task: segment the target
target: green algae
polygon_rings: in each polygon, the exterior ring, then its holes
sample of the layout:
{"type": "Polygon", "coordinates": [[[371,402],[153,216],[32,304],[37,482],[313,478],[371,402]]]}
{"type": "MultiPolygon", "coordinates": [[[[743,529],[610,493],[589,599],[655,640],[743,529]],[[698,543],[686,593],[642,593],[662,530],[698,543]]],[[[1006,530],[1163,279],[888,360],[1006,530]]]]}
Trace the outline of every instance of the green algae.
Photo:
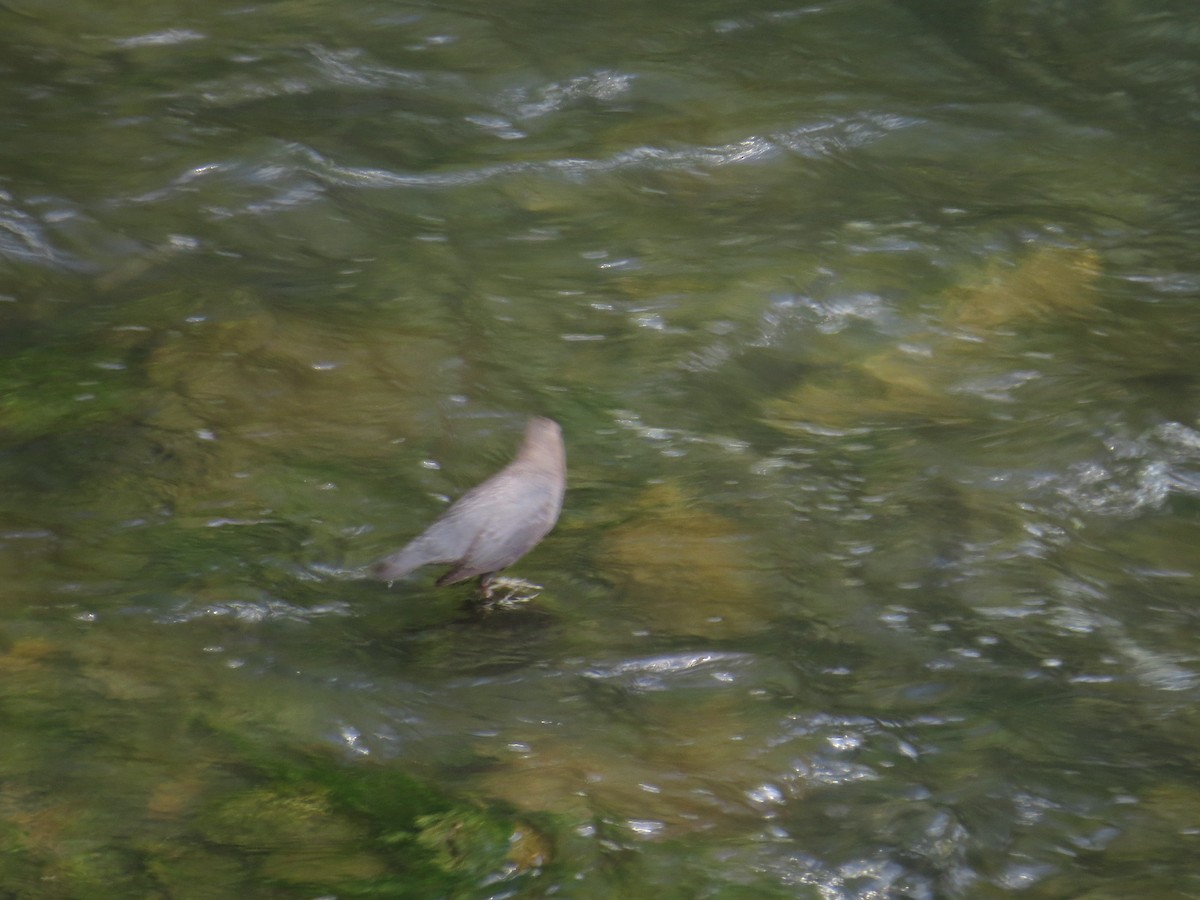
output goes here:
{"type": "Polygon", "coordinates": [[[15,763],[29,781],[77,743],[87,746],[91,764],[62,783],[53,798],[11,787],[0,792],[0,827],[8,837],[0,869],[7,887],[20,897],[126,896],[164,890],[172,896],[219,896],[222,891],[253,891],[252,885],[274,885],[280,896],[305,896],[313,890],[356,896],[421,896],[462,891],[488,877],[516,878],[546,866],[552,856],[550,840],[539,828],[499,808],[456,798],[390,766],[339,760],[327,752],[300,754],[238,717],[221,716],[218,729],[207,727],[203,700],[163,703],[162,691],[186,689],[186,681],[159,674],[155,692],[146,690],[137,674],[121,675],[113,663],[92,662],[73,673],[72,656],[52,653],[38,641],[20,641],[0,658],[0,664],[23,679],[0,692],[12,746],[22,746],[25,735],[48,733],[48,708],[30,700],[19,718],[10,691],[30,695],[38,679],[58,678],[70,690],[98,688],[103,694],[69,724],[74,739],[37,763],[8,754],[0,763],[11,772],[15,763]],[[150,735],[125,734],[117,743],[99,730],[133,704],[158,708],[157,752],[152,758],[134,749],[156,742],[150,735]],[[96,788],[89,779],[107,767],[118,775],[111,783],[96,788]],[[120,821],[120,840],[100,838],[120,821]],[[191,757],[190,774],[181,775],[181,762],[191,757]]]}

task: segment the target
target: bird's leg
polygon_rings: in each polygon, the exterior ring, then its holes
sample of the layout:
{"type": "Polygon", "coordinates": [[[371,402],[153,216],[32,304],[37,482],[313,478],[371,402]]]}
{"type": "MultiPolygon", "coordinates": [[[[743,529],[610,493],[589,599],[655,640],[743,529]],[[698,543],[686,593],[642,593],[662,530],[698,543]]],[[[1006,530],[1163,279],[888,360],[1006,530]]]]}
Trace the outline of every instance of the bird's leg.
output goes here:
{"type": "Polygon", "coordinates": [[[479,577],[476,599],[484,603],[488,603],[492,600],[493,590],[491,583],[495,573],[487,573],[479,577]]]}

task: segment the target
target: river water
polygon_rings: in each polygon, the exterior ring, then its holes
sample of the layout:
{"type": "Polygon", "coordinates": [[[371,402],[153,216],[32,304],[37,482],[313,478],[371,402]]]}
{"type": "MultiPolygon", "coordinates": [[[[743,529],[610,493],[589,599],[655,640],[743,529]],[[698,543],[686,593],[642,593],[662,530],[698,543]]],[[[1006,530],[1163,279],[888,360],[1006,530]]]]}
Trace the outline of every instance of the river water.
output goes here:
{"type": "Polygon", "coordinates": [[[1200,267],[1200,13],[1190,0],[729,2],[167,3],[5,0],[0,6],[0,713],[0,894],[15,897],[1155,898],[1200,896],[1200,591],[1200,267]],[[423,571],[388,587],[361,575],[509,457],[530,413],[556,417],[566,433],[570,486],[559,527],[511,573],[543,585],[540,597],[485,613],[423,571]]]}

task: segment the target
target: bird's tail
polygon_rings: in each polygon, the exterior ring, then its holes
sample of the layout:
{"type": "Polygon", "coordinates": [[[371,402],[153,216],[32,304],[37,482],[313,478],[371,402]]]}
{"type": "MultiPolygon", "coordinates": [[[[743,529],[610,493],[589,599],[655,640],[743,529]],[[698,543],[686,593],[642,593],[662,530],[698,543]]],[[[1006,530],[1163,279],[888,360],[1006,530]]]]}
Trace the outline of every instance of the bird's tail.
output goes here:
{"type": "Polygon", "coordinates": [[[395,553],[378,561],[372,565],[371,572],[377,578],[387,581],[399,579],[428,562],[427,557],[411,544],[395,553]]]}

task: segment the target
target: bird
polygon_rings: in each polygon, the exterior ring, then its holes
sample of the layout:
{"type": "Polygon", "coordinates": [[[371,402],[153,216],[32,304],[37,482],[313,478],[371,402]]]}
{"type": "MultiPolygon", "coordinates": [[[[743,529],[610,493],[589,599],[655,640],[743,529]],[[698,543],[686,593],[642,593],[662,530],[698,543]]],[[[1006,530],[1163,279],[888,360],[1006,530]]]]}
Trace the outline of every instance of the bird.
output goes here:
{"type": "Polygon", "coordinates": [[[556,524],[561,510],[566,484],[566,461],[561,426],[552,419],[535,416],[527,422],[523,441],[515,457],[506,467],[462,495],[431,526],[398,551],[378,561],[371,568],[377,578],[390,582],[428,564],[450,564],[454,567],[435,581],[439,588],[479,577],[479,595],[485,600],[491,600],[493,577],[531,551],[556,524]]]}

